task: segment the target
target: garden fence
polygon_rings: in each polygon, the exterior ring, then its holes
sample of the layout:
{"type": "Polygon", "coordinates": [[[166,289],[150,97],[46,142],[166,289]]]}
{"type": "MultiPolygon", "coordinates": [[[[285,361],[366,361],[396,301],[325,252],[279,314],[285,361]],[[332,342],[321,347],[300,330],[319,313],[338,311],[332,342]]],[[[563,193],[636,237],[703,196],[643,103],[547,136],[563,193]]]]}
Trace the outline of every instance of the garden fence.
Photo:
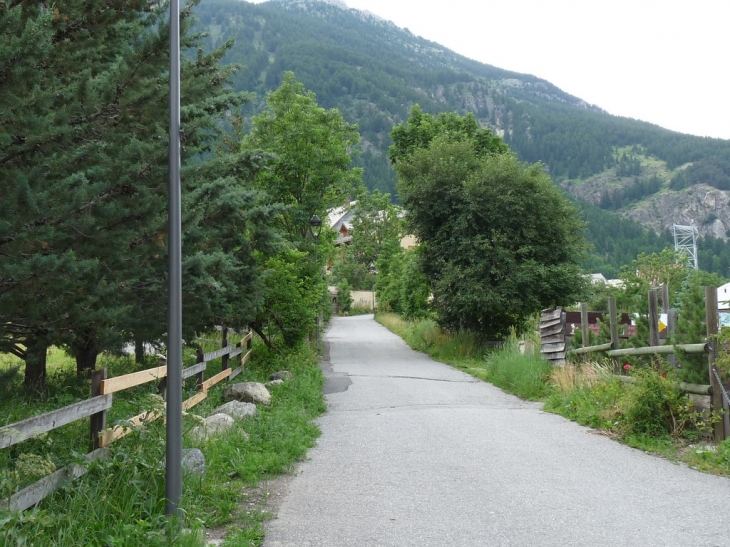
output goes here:
{"type": "MultiPolygon", "coordinates": [[[[158,380],[158,390],[165,396],[166,388],[167,368],[164,357],[158,367],[107,379],[107,369],[93,371],[91,381],[91,398],[0,428],[0,449],[7,448],[23,441],[85,418],[90,417],[89,452],[85,457],[88,462],[107,457],[109,444],[129,434],[140,425],[163,417],[164,412],[144,412],[127,420],[121,424],[107,428],[107,411],[112,407],[113,393],[158,380]]],[[[209,388],[225,379],[231,380],[243,372],[245,364],[250,358],[253,333],[249,332],[236,345],[228,345],[226,329],[223,329],[222,348],[208,353],[198,350],[196,364],[181,371],[183,379],[196,376],[196,385],[198,393],[183,402],[183,410],[188,410],[205,399],[209,388]],[[222,359],[222,371],[206,380],[204,377],[208,362],[218,359],[222,359]],[[233,369],[229,367],[230,358],[238,357],[237,367],[233,369]]],[[[24,510],[35,505],[61,486],[87,473],[86,465],[72,463],[0,501],[0,508],[14,510],[24,510]]]]}
{"type": "Polygon", "coordinates": [[[668,309],[668,299],[666,286],[649,290],[649,345],[644,347],[620,348],[618,317],[615,298],[609,298],[608,307],[610,342],[589,346],[588,315],[587,306],[581,303],[581,322],[583,347],[569,350],[566,336],[565,313],[560,307],[542,311],[540,324],[541,354],[555,365],[563,366],[568,355],[589,355],[604,354],[611,359],[615,375],[621,375],[621,357],[632,356],[652,356],[667,355],[673,358],[677,350],[690,354],[707,354],[710,385],[703,385],[680,383],[680,388],[688,393],[710,396],[710,410],[721,414],[722,419],[713,425],[714,441],[719,442],[730,437],[730,402],[719,372],[715,366],[717,347],[715,338],[719,330],[717,290],[713,287],[705,287],[705,309],[707,337],[705,341],[689,344],[661,344],[659,329],[658,297],[660,297],[668,320],[667,330],[671,334],[677,313],[668,309]]]}

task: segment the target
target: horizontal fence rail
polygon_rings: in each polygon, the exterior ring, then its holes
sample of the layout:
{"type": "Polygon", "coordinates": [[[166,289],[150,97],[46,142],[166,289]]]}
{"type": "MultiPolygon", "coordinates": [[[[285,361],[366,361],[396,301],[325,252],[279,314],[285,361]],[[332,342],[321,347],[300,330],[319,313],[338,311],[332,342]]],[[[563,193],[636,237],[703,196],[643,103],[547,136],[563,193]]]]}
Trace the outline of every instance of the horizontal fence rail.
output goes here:
{"type": "MultiPolygon", "coordinates": [[[[684,392],[699,395],[712,395],[713,391],[712,386],[708,385],[679,382],[679,388],[684,392]]],[[[635,378],[631,376],[617,375],[613,375],[612,377],[624,383],[635,383],[635,378]]]]}
{"type": "Polygon", "coordinates": [[[675,354],[677,349],[689,354],[709,353],[709,347],[707,343],[652,346],[633,348],[611,349],[612,343],[603,344],[574,349],[569,352],[574,355],[583,355],[591,353],[604,352],[610,357],[631,356],[660,355],[664,355],[675,354]]]}
{"type": "Polygon", "coordinates": [[[8,447],[31,438],[100,412],[108,410],[112,405],[112,395],[102,395],[52,411],[0,428],[0,449],[8,447]]]}
{"type": "MultiPolygon", "coordinates": [[[[5,508],[9,510],[23,511],[37,504],[54,491],[64,485],[86,474],[88,471],[87,465],[81,465],[76,463],[72,463],[54,472],[33,484],[28,486],[12,495],[10,498],[0,501],[0,508],[5,508]]],[[[89,462],[101,459],[105,459],[109,456],[107,449],[99,449],[85,455],[85,459],[89,462]]]]}

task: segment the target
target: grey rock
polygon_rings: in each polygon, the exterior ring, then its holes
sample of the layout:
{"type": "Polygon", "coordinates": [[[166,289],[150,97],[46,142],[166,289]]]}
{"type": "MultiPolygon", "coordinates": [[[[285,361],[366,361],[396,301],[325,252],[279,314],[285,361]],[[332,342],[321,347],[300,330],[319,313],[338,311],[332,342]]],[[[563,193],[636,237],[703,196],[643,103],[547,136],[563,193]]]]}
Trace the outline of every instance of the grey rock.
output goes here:
{"type": "Polygon", "coordinates": [[[255,382],[244,382],[230,385],[224,389],[223,396],[226,401],[238,400],[238,401],[269,405],[271,401],[271,397],[269,392],[263,384],[255,382]]]}
{"type": "Polygon", "coordinates": [[[276,386],[281,385],[285,382],[284,381],[283,379],[275,379],[277,380],[272,380],[266,383],[265,385],[268,387],[276,386]]]}
{"type": "Polygon", "coordinates": [[[234,400],[222,405],[215,409],[215,413],[222,413],[231,416],[232,418],[242,420],[254,415],[257,413],[257,409],[256,404],[234,400]]]}
{"type": "Polygon", "coordinates": [[[290,379],[294,376],[293,375],[290,371],[284,371],[279,371],[274,373],[270,375],[270,381],[281,380],[286,380],[290,379]]]}
{"type": "Polygon", "coordinates": [[[182,454],[182,471],[195,475],[204,475],[206,468],[206,462],[203,454],[198,448],[194,448],[190,449],[183,449],[182,454]]]}
{"type": "Polygon", "coordinates": [[[191,435],[195,438],[200,439],[206,439],[212,435],[218,434],[228,430],[233,426],[234,420],[231,416],[222,413],[218,413],[212,415],[205,419],[205,425],[196,427],[191,431],[191,435]]]}

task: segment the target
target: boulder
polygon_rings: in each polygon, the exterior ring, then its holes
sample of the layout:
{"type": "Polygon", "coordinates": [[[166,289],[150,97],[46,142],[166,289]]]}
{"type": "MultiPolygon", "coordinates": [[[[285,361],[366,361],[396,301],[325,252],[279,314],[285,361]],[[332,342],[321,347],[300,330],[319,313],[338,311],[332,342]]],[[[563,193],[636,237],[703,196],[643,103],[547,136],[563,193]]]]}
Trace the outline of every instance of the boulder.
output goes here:
{"type": "Polygon", "coordinates": [[[226,431],[232,427],[234,423],[234,419],[229,415],[221,413],[217,413],[212,415],[205,419],[205,424],[194,428],[191,432],[191,434],[194,438],[201,439],[205,439],[213,435],[226,431]]]}
{"type": "Polygon", "coordinates": [[[242,402],[237,400],[233,400],[226,403],[215,409],[214,413],[222,413],[231,416],[232,418],[242,420],[257,413],[257,408],[255,404],[246,402],[242,402]]]}
{"type": "Polygon", "coordinates": [[[205,473],[206,467],[205,457],[199,449],[195,448],[191,449],[182,449],[182,459],[181,463],[183,472],[186,472],[195,475],[201,476],[205,473]]]}
{"type": "Polygon", "coordinates": [[[291,372],[287,371],[279,371],[270,375],[270,381],[281,380],[286,380],[290,379],[294,376],[291,372]]]}
{"type": "Polygon", "coordinates": [[[223,396],[226,401],[238,400],[238,401],[269,405],[271,401],[271,397],[269,392],[263,384],[255,382],[246,382],[229,385],[224,389],[223,396]]]}

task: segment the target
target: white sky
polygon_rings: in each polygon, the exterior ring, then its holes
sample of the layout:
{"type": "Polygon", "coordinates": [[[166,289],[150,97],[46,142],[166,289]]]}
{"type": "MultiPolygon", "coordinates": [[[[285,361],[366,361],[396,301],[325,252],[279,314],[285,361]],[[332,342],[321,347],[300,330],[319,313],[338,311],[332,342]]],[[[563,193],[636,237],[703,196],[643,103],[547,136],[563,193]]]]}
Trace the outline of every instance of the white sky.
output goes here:
{"type": "Polygon", "coordinates": [[[552,83],[567,92],[616,115],[640,119],[683,133],[730,139],[730,0],[374,0],[344,0],[348,6],[370,12],[467,57],[508,70],[535,75],[552,83]]]}

